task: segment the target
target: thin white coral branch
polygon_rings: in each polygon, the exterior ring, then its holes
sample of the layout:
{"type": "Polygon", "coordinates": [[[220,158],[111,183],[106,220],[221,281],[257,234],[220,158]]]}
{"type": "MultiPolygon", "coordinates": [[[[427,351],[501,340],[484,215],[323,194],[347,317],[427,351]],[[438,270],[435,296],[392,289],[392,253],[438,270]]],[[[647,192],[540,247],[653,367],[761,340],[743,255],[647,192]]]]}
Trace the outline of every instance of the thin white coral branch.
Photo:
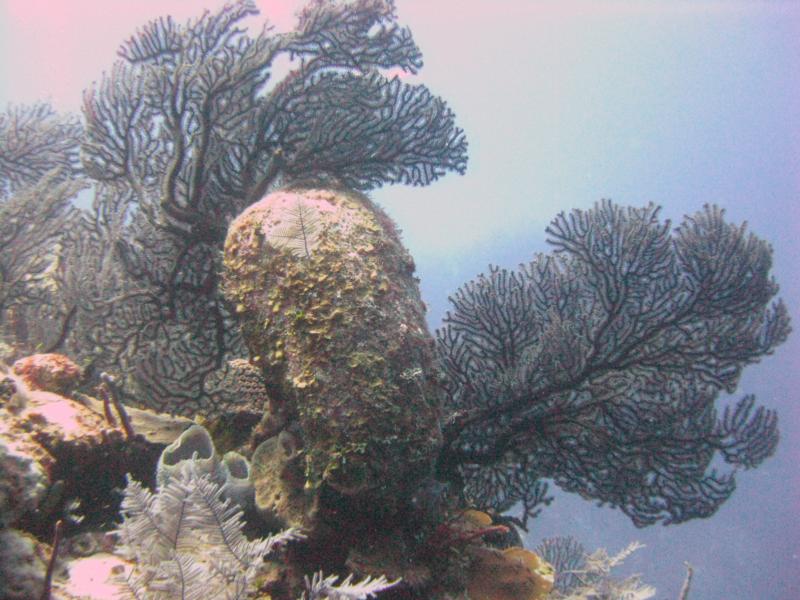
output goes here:
{"type": "Polygon", "coordinates": [[[693,568],[691,564],[684,561],[687,571],[686,577],[679,593],[678,600],[688,600],[689,593],[693,576],[693,568]]]}
{"type": "Polygon", "coordinates": [[[341,583],[337,584],[337,576],[324,576],[322,572],[317,572],[310,579],[306,576],[305,580],[307,592],[301,596],[301,600],[366,600],[375,596],[379,593],[399,583],[400,579],[392,582],[388,581],[384,575],[377,578],[367,577],[361,581],[354,583],[352,574],[347,576],[341,583]]]}
{"type": "Polygon", "coordinates": [[[290,542],[305,537],[296,529],[289,529],[263,539],[249,540],[243,535],[242,510],[229,499],[223,499],[222,488],[207,475],[198,476],[195,468],[182,469],[154,494],[129,478],[122,505],[123,521],[120,530],[124,555],[135,560],[138,565],[127,578],[119,580],[123,597],[151,600],[179,598],[183,600],[200,600],[206,597],[238,599],[245,597],[251,581],[265,557],[290,542]]]}

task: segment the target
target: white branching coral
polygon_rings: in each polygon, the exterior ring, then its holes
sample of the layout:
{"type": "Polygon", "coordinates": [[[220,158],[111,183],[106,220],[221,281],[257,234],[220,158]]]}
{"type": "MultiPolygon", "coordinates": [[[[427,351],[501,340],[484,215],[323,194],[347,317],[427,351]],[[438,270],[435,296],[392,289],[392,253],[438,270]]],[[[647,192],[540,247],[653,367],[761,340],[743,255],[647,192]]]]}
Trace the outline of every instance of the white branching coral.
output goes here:
{"type": "MultiPolygon", "coordinates": [[[[248,540],[243,533],[242,511],[238,504],[224,497],[224,489],[207,474],[201,476],[192,461],[187,461],[153,494],[140,483],[129,478],[122,504],[123,521],[118,531],[121,537],[122,555],[135,562],[134,570],[118,579],[121,597],[136,600],[203,600],[207,598],[223,598],[227,600],[243,600],[251,590],[251,584],[265,558],[290,542],[305,538],[297,529],[291,528],[262,539],[248,540]]],[[[306,579],[306,590],[300,600],[366,600],[397,584],[400,580],[390,582],[383,576],[353,582],[352,574],[337,584],[337,576],[326,576],[319,572],[306,579]]]]}
{"type": "Polygon", "coordinates": [[[242,599],[246,597],[251,583],[265,557],[287,543],[303,537],[296,529],[289,529],[264,539],[248,540],[243,533],[242,511],[236,503],[224,498],[222,488],[207,476],[199,476],[193,468],[181,470],[180,476],[174,476],[154,494],[139,483],[129,479],[122,505],[123,522],[119,530],[124,555],[137,563],[133,571],[119,581],[123,596],[140,600],[164,600],[178,598],[185,600],[208,598],[242,599]]]}
{"type": "Polygon", "coordinates": [[[642,583],[639,575],[634,575],[624,579],[617,579],[611,576],[611,570],[620,565],[634,552],[644,546],[638,542],[633,542],[615,555],[609,555],[606,549],[602,548],[591,554],[586,554],[581,544],[577,543],[572,537],[546,539],[535,551],[553,565],[557,573],[554,590],[549,597],[552,600],[646,600],[655,596],[656,588],[642,583]]]}
{"type": "Polygon", "coordinates": [[[305,577],[307,591],[302,595],[300,600],[365,600],[375,597],[378,593],[398,584],[400,580],[389,582],[384,575],[377,578],[367,577],[359,582],[353,582],[351,574],[338,584],[336,576],[324,576],[322,572],[314,573],[312,578],[305,577]]]}

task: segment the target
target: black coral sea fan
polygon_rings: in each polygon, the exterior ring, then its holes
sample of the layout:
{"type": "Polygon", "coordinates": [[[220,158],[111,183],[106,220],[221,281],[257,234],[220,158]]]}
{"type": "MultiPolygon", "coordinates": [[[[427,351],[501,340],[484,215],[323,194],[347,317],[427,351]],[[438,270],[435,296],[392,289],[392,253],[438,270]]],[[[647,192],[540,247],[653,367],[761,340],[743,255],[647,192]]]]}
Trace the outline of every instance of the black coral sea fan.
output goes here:
{"type": "Polygon", "coordinates": [[[605,200],[594,207],[557,216],[546,230],[556,254],[538,256],[515,272],[497,268],[462,287],[451,299],[453,307],[438,335],[440,356],[447,378],[447,409],[454,415],[444,428],[445,448],[439,461],[442,473],[457,467],[466,483],[466,491],[479,507],[501,510],[522,501],[525,516],[531,518],[546,499],[542,481],[548,478],[561,488],[621,509],[639,526],[710,517],[734,491],[737,471],[756,467],[773,453],[779,440],[776,412],[757,406],[750,394],[720,412],[716,404],[722,392],[734,393],[744,368],[768,355],[789,336],[790,322],[785,304],[773,300],[779,288],[770,275],[772,249],[743,226],[726,223],[722,209],[709,205],[673,229],[670,222],[660,220],[658,206],[622,207],[605,200]],[[723,462],[733,467],[723,473],[723,462]]]}
{"type": "MultiPolygon", "coordinates": [[[[398,24],[392,0],[314,0],[307,3],[293,32],[279,33],[269,28],[250,35],[241,23],[259,12],[253,0],[239,0],[180,25],[168,16],[149,22],[122,45],[117,63],[84,95],[85,130],[80,137],[80,154],[85,174],[93,183],[97,203],[85,216],[90,233],[80,236],[72,254],[77,256],[69,282],[87,270],[86,263],[102,264],[113,277],[95,277],[75,300],[76,313],[67,346],[76,357],[120,376],[125,400],[161,410],[189,415],[218,413],[228,394],[216,384],[229,373],[225,364],[248,355],[234,313],[219,291],[220,257],[228,220],[277,187],[311,179],[337,182],[364,191],[394,182],[425,186],[451,171],[463,173],[467,162],[467,141],[447,103],[424,87],[384,75],[398,71],[415,73],[422,65],[422,57],[408,29],[398,24]],[[105,228],[106,214],[122,214],[119,231],[105,228]],[[95,244],[85,243],[89,234],[100,240],[95,244]]],[[[314,250],[308,231],[284,238],[291,253],[305,257],[314,250]]]]}
{"type": "Polygon", "coordinates": [[[242,532],[242,511],[233,501],[223,498],[222,488],[207,476],[201,476],[188,467],[153,494],[136,481],[129,479],[122,505],[123,522],[119,530],[124,555],[136,562],[136,566],[128,576],[120,580],[121,596],[141,600],[150,600],[218,598],[235,599],[246,598],[250,584],[265,556],[291,541],[304,537],[295,529],[289,529],[263,539],[248,540],[242,532]]]}

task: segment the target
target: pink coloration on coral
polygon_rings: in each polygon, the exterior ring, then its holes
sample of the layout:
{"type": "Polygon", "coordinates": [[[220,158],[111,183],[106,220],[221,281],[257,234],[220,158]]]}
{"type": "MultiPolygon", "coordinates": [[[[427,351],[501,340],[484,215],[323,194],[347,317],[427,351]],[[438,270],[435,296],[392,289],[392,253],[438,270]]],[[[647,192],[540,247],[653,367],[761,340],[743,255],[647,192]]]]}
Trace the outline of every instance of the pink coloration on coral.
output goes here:
{"type": "Polygon", "coordinates": [[[83,441],[91,445],[100,444],[109,431],[120,430],[107,424],[102,415],[71,399],[49,392],[36,390],[25,391],[26,405],[17,413],[0,413],[0,444],[32,456],[46,469],[51,469],[55,459],[42,443],[49,448],[57,444],[70,442],[83,441]]]}
{"type": "MultiPolygon", "coordinates": [[[[301,207],[319,220],[319,224],[323,226],[327,223],[335,223],[338,230],[345,234],[349,234],[351,229],[354,225],[354,216],[350,211],[342,210],[336,192],[326,189],[304,189],[301,194],[296,190],[285,190],[274,192],[248,207],[236,220],[240,223],[250,219],[257,220],[261,223],[258,231],[265,239],[274,245],[276,233],[285,228],[288,223],[292,222],[293,214],[301,207]]],[[[310,250],[316,244],[310,242],[310,250]]],[[[246,243],[243,247],[249,247],[246,243]]]]}
{"type": "Polygon", "coordinates": [[[22,378],[27,386],[33,390],[41,390],[61,394],[66,394],[72,391],[78,384],[82,374],[80,368],[68,358],[59,354],[35,354],[16,361],[12,367],[13,372],[22,378]]]}

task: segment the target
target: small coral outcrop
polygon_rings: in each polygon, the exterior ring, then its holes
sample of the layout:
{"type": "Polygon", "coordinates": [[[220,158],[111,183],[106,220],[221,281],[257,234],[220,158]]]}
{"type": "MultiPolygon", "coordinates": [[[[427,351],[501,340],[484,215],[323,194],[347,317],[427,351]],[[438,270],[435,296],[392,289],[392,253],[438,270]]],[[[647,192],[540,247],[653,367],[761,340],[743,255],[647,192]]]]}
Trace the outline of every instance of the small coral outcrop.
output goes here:
{"type": "Polygon", "coordinates": [[[46,354],[36,354],[17,360],[12,366],[12,371],[24,380],[28,387],[33,390],[39,390],[62,394],[69,394],[78,386],[82,373],[81,369],[71,359],[59,354],[50,353],[46,354]]]}
{"type": "Polygon", "coordinates": [[[555,574],[553,568],[534,552],[518,547],[514,547],[503,550],[484,548],[473,549],[473,560],[469,573],[467,591],[471,600],[545,600],[553,587],[555,574]]]}
{"type": "Polygon", "coordinates": [[[314,519],[314,508],[313,499],[303,487],[303,468],[298,464],[301,458],[296,438],[289,432],[283,431],[261,443],[253,454],[251,475],[252,483],[255,489],[255,507],[265,522],[275,528],[296,527],[308,527],[314,519]]]}
{"type": "Polygon", "coordinates": [[[225,291],[241,318],[252,361],[262,368],[270,399],[272,435],[294,426],[304,453],[305,486],[316,491],[323,485],[343,496],[376,499],[399,499],[428,474],[440,444],[440,396],[433,380],[433,342],[425,322],[425,308],[420,296],[413,262],[390,219],[363,194],[344,190],[297,188],[274,192],[250,207],[231,224],[225,245],[225,291]]]}
{"type": "MultiPolygon", "coordinates": [[[[79,512],[95,524],[115,518],[118,498],[114,488],[121,485],[127,471],[146,481],[152,480],[152,468],[164,446],[174,441],[192,422],[186,419],[129,408],[127,412],[133,435],[129,435],[107,405],[93,397],[78,393],[70,397],[50,391],[32,388],[25,374],[34,375],[46,371],[38,368],[0,371],[0,505],[0,527],[18,527],[46,539],[50,539],[54,522],[63,516],[64,509],[78,501],[79,512]]],[[[44,354],[19,360],[15,365],[69,364],[68,359],[38,360],[44,354]]],[[[67,366],[55,373],[76,372],[67,366]]]]}
{"type": "Polygon", "coordinates": [[[36,508],[45,495],[50,483],[46,471],[35,457],[36,444],[13,441],[5,434],[3,425],[0,423],[0,529],[19,520],[27,512],[36,508]]]}

